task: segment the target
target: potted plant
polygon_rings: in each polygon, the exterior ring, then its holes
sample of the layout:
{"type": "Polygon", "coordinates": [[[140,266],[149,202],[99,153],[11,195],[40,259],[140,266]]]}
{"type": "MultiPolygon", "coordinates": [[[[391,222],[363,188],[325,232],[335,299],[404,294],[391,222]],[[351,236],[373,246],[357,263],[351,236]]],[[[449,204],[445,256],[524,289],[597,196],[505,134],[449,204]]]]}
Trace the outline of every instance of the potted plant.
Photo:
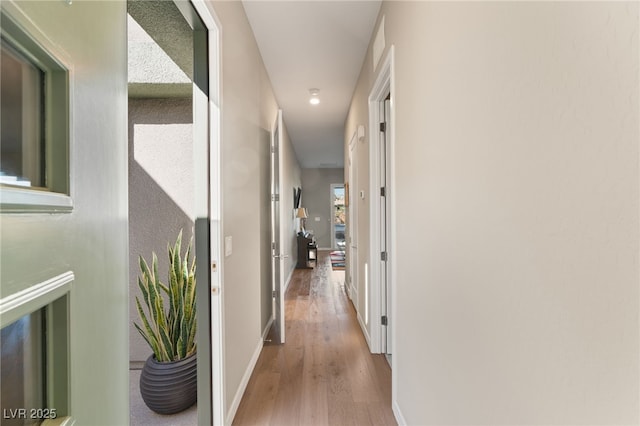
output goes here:
{"type": "Polygon", "coordinates": [[[137,281],[142,294],[142,301],[136,296],[136,303],[141,325],[134,323],[136,328],[154,352],[146,361],[140,377],[140,389],[142,397],[148,407],[159,414],[171,414],[179,412],[193,405],[197,400],[196,318],[196,300],[195,255],[191,261],[191,251],[192,245],[190,241],[183,258],[181,254],[182,231],[180,231],[175,244],[167,246],[169,262],[168,285],[159,280],[157,255],[153,252],[151,269],[145,260],[139,255],[140,276],[137,281]]]}

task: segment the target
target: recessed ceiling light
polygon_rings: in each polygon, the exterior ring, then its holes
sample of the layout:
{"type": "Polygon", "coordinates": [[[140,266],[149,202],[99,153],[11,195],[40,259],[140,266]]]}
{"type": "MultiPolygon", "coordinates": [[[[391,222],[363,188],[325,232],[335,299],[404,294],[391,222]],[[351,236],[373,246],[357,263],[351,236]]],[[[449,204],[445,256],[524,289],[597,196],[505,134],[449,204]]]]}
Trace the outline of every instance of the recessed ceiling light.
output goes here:
{"type": "Polygon", "coordinates": [[[309,103],[313,105],[316,105],[320,103],[319,94],[319,89],[309,89],[310,94],[311,96],[309,100],[309,103]]]}

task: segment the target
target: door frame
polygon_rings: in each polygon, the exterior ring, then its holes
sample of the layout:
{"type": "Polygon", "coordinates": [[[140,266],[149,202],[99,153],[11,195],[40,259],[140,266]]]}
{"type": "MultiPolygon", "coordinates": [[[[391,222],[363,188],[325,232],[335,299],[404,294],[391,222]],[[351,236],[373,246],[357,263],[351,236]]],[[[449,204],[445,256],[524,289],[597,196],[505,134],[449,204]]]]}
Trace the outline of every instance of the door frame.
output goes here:
{"type": "MultiPolygon", "coordinates": [[[[207,76],[208,96],[194,96],[194,141],[203,140],[207,143],[194,143],[194,156],[196,160],[206,158],[209,162],[195,161],[195,234],[196,252],[208,254],[197,258],[199,274],[209,285],[198,285],[197,290],[197,300],[199,301],[197,339],[200,345],[198,349],[198,424],[224,425],[226,401],[225,393],[224,330],[224,300],[222,252],[222,219],[221,133],[220,52],[221,24],[215,13],[205,0],[191,0],[191,5],[206,27],[206,47],[208,52],[207,63],[194,64],[194,81],[200,76],[207,76]],[[210,309],[202,309],[205,305],[210,309]],[[208,301],[208,305],[201,301],[208,301]]],[[[179,2],[174,2],[180,7],[179,2]]]]}
{"type": "MultiPolygon", "coordinates": [[[[382,120],[380,104],[384,102],[388,94],[390,94],[390,115],[389,128],[387,134],[387,164],[389,180],[387,187],[387,203],[391,218],[387,218],[390,237],[387,242],[387,268],[388,283],[390,287],[391,301],[387,314],[390,319],[389,325],[391,333],[391,353],[395,347],[395,319],[396,288],[394,284],[396,280],[396,255],[395,251],[396,241],[395,170],[395,89],[394,48],[392,44],[381,64],[379,73],[372,88],[368,99],[369,105],[369,178],[370,191],[369,208],[370,219],[369,232],[370,238],[369,261],[369,270],[365,272],[368,276],[369,294],[369,300],[370,346],[371,353],[382,353],[383,347],[382,339],[386,332],[382,324],[381,317],[388,308],[383,306],[386,300],[386,290],[382,284],[381,269],[381,240],[380,236],[381,220],[379,200],[381,176],[378,165],[380,161],[379,142],[380,133],[377,129],[382,120]]],[[[392,373],[392,391],[396,390],[394,376],[392,373]]],[[[398,357],[392,357],[392,371],[395,370],[395,361],[398,357]]]]}
{"type": "Polygon", "coordinates": [[[280,198],[277,206],[278,212],[277,225],[273,214],[275,211],[273,197],[275,194],[279,197],[283,197],[283,181],[282,164],[283,156],[282,147],[284,139],[283,132],[283,127],[282,110],[278,109],[271,131],[270,156],[271,160],[270,169],[270,193],[272,198],[271,205],[272,216],[271,219],[271,233],[272,241],[276,237],[275,228],[278,231],[276,248],[272,247],[271,253],[272,259],[272,289],[273,293],[272,314],[273,323],[279,328],[276,333],[280,340],[279,343],[285,343],[285,321],[284,298],[285,286],[283,261],[289,256],[283,252],[283,217],[285,217],[284,204],[280,198]],[[277,193],[274,193],[274,189],[273,164],[275,155],[277,155],[278,168],[277,193]],[[280,272],[276,283],[276,272],[275,267],[277,263],[279,266],[280,272]],[[276,134],[277,136],[277,152],[274,152],[276,134]],[[279,301],[280,305],[279,309],[276,309],[279,301]],[[279,312],[279,318],[275,317],[279,312]]]}
{"type": "MultiPolygon", "coordinates": [[[[346,187],[345,187],[344,183],[331,183],[330,186],[330,214],[329,214],[331,242],[331,250],[336,250],[338,248],[335,236],[334,208],[333,200],[334,192],[335,188],[339,188],[341,187],[346,191],[346,187]]],[[[346,226],[345,228],[345,243],[346,241],[346,226]]],[[[346,253],[346,246],[345,251],[346,253]]],[[[345,193],[346,198],[346,192],[345,193]]]]}
{"type": "Polygon", "coordinates": [[[347,222],[348,235],[347,248],[348,280],[347,291],[350,298],[355,304],[357,311],[360,307],[358,293],[358,273],[359,263],[357,258],[358,236],[357,218],[358,216],[358,203],[357,194],[359,186],[357,176],[358,170],[357,166],[358,148],[358,131],[355,130],[350,140],[348,154],[349,175],[348,188],[344,189],[348,191],[347,222]]]}

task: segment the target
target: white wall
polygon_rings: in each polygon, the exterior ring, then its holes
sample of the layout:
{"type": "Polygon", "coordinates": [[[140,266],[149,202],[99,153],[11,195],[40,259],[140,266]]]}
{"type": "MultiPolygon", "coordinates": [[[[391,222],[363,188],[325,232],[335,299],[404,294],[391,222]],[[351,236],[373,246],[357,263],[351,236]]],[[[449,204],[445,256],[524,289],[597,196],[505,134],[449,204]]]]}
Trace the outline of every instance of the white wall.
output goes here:
{"type": "MultiPolygon", "coordinates": [[[[277,104],[252,32],[240,2],[214,2],[213,7],[221,25],[222,75],[222,172],[223,234],[233,238],[233,253],[223,259],[223,271],[225,363],[225,417],[242,396],[243,379],[250,371],[252,356],[261,346],[262,329],[268,316],[262,311],[271,306],[265,298],[265,289],[270,286],[270,266],[264,263],[271,256],[269,235],[264,228],[269,224],[268,181],[269,160],[268,137],[277,112],[277,104]]],[[[299,166],[287,138],[283,150],[283,184],[294,182],[299,174],[299,166]]]]}
{"type": "MultiPolygon", "coordinates": [[[[395,105],[396,115],[395,171],[397,226],[394,380],[394,403],[406,424],[635,424],[639,423],[638,348],[639,151],[638,10],[637,3],[457,3],[384,2],[386,46],[396,45],[395,105]]],[[[347,143],[357,124],[367,124],[366,100],[374,78],[369,51],[355,94],[345,132],[347,143]]],[[[365,208],[361,209],[360,231],[369,226],[365,208]]],[[[366,170],[368,144],[359,163],[366,170]]]]}
{"type": "Polygon", "coordinates": [[[306,230],[313,230],[317,244],[319,248],[333,248],[331,245],[331,238],[332,202],[330,191],[331,184],[344,184],[344,168],[317,168],[315,169],[302,169],[302,201],[301,206],[308,209],[309,218],[306,221],[306,230]],[[315,221],[316,217],[321,220],[315,221]]]}

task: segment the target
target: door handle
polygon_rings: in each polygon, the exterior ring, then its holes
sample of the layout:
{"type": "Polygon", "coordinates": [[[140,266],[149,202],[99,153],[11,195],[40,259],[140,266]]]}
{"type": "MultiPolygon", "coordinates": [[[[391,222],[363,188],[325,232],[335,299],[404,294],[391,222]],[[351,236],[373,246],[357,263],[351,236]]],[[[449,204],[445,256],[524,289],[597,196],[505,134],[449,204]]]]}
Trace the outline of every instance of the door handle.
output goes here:
{"type": "Polygon", "coordinates": [[[285,259],[289,257],[289,255],[285,254],[281,255],[273,255],[274,258],[281,259],[285,259]]]}

